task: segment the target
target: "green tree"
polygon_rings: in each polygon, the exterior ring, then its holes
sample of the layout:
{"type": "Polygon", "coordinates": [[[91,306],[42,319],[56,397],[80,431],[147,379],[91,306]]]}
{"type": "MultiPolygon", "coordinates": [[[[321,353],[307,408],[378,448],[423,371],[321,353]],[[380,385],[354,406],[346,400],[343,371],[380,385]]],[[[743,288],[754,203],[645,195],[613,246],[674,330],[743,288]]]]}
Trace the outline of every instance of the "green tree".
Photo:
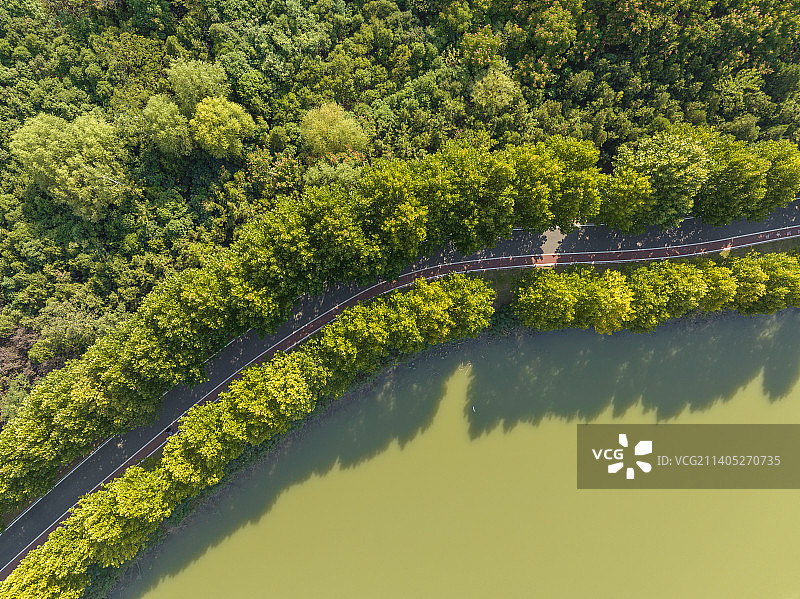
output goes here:
{"type": "Polygon", "coordinates": [[[164,0],[128,0],[126,3],[131,19],[132,24],[141,32],[145,34],[153,32],[163,32],[165,28],[173,24],[174,18],[169,7],[169,3],[164,0]]]}
{"type": "Polygon", "coordinates": [[[556,135],[544,142],[544,147],[564,165],[558,178],[557,191],[554,195],[551,204],[555,223],[563,233],[571,231],[575,224],[590,222],[600,211],[601,198],[599,190],[605,178],[597,167],[599,152],[592,143],[556,135]]]}
{"type": "Polygon", "coordinates": [[[103,217],[111,206],[120,202],[130,189],[124,164],[126,154],[123,145],[117,136],[114,127],[96,114],[81,115],[71,122],[52,115],[42,114],[27,120],[12,136],[11,151],[36,185],[58,202],[68,205],[76,215],[90,221],[97,221],[103,217]]]}
{"type": "Polygon", "coordinates": [[[507,158],[500,153],[489,152],[484,148],[473,147],[466,139],[447,143],[440,151],[425,158],[419,165],[418,178],[418,195],[425,200],[430,209],[431,228],[438,236],[430,240],[436,246],[450,239],[461,253],[470,253],[484,247],[492,246],[499,237],[509,237],[514,223],[514,192],[512,186],[514,171],[507,158]]]}
{"type": "Polygon", "coordinates": [[[511,78],[504,69],[493,65],[485,74],[474,83],[470,96],[475,109],[476,124],[482,127],[488,127],[494,138],[505,141],[509,139],[504,133],[515,128],[520,122],[524,122],[527,108],[522,92],[518,83],[511,78]]]}
{"type": "Polygon", "coordinates": [[[161,522],[170,515],[172,509],[170,481],[161,468],[147,470],[135,465],[127,469],[123,476],[105,485],[99,490],[82,497],[73,512],[74,522],[82,524],[81,545],[87,547],[91,562],[101,567],[118,566],[134,557],[142,546],[156,530],[161,522]]]}
{"type": "Polygon", "coordinates": [[[218,64],[195,60],[187,61],[178,59],[167,70],[167,82],[174,93],[176,102],[183,114],[188,118],[195,112],[196,107],[204,98],[211,97],[223,98],[228,96],[230,89],[224,69],[218,64]]]}
{"type": "Polygon", "coordinates": [[[525,326],[542,330],[556,330],[572,326],[575,319],[575,312],[580,292],[581,280],[580,276],[575,273],[558,273],[550,269],[536,270],[529,278],[525,280],[518,290],[514,304],[514,311],[525,326]]]}
{"type": "Polygon", "coordinates": [[[300,209],[309,237],[309,244],[315,249],[313,263],[309,266],[313,271],[313,288],[321,290],[325,285],[337,281],[368,280],[376,271],[382,251],[387,252],[391,249],[376,244],[367,238],[358,218],[357,210],[347,193],[338,184],[327,187],[318,187],[306,188],[300,203],[300,209]]]}
{"type": "Polygon", "coordinates": [[[630,287],[633,292],[632,311],[630,319],[630,328],[635,332],[648,332],[670,319],[671,315],[668,308],[669,296],[663,292],[666,285],[661,274],[644,267],[634,269],[627,273],[627,277],[630,287]]]}
{"type": "Polygon", "coordinates": [[[628,230],[639,231],[649,225],[667,228],[676,225],[686,216],[691,213],[695,196],[708,178],[708,156],[701,144],[691,138],[675,133],[663,132],[648,138],[640,139],[636,144],[621,146],[614,162],[615,169],[633,170],[649,178],[652,191],[652,202],[640,202],[631,218],[632,223],[628,230]]]}
{"type": "Polygon", "coordinates": [[[753,258],[733,258],[729,265],[737,284],[736,294],[731,304],[734,309],[745,314],[757,313],[760,307],[758,302],[767,292],[767,284],[769,276],[753,258]]]}
{"type": "Polygon", "coordinates": [[[206,97],[198,103],[193,117],[189,123],[194,139],[198,146],[214,157],[224,159],[237,158],[243,156],[243,140],[255,134],[255,125],[251,116],[239,105],[219,97],[206,97]]]}
{"type": "Polygon", "coordinates": [[[243,279],[254,289],[267,290],[281,300],[293,300],[297,289],[306,289],[312,280],[314,249],[311,245],[305,221],[296,201],[279,197],[273,209],[257,217],[240,229],[239,234],[232,247],[232,258],[241,270],[243,279]]]}
{"type": "Polygon", "coordinates": [[[505,149],[505,154],[515,172],[512,187],[516,225],[534,232],[544,232],[553,226],[552,201],[557,198],[558,186],[564,166],[541,144],[534,145],[510,146],[505,149]]]}
{"type": "Polygon", "coordinates": [[[28,396],[30,389],[30,385],[27,377],[22,373],[10,378],[6,392],[0,398],[0,422],[6,422],[17,415],[20,407],[28,396]]]}
{"type": "Polygon", "coordinates": [[[800,266],[796,257],[785,254],[775,253],[760,254],[750,253],[746,258],[757,263],[768,278],[765,283],[765,293],[755,301],[747,306],[748,313],[772,313],[784,309],[788,306],[797,306],[800,302],[800,266]]]}
{"type": "Polygon", "coordinates": [[[620,165],[615,167],[611,176],[607,178],[602,188],[602,202],[598,218],[598,222],[627,233],[642,233],[649,223],[642,217],[650,213],[655,202],[649,176],[629,167],[620,165]]]}
{"type": "Polygon", "coordinates": [[[752,216],[763,203],[766,190],[766,174],[769,167],[769,161],[760,156],[753,148],[729,135],[722,135],[709,128],[691,128],[685,127],[679,131],[698,140],[705,150],[709,158],[708,168],[709,174],[694,200],[693,213],[709,224],[720,225],[752,216]]]}
{"type": "Polygon", "coordinates": [[[328,102],[306,112],[301,121],[300,128],[303,140],[311,154],[318,157],[330,152],[336,153],[351,150],[362,152],[366,150],[368,138],[358,121],[337,104],[328,102]]]}
{"type": "Polygon", "coordinates": [[[703,278],[707,287],[707,292],[700,302],[699,306],[703,311],[711,312],[722,309],[726,306],[730,305],[736,295],[737,289],[737,283],[730,268],[718,265],[713,262],[708,261],[701,266],[703,273],[703,278]]]}
{"type": "Polygon", "coordinates": [[[159,94],[151,97],[142,113],[145,121],[145,133],[162,153],[171,157],[183,156],[189,153],[192,147],[191,137],[188,120],[180,111],[177,105],[172,102],[166,95],[159,94]]]}
{"type": "Polygon", "coordinates": [[[82,289],[63,302],[51,297],[34,321],[34,325],[41,331],[41,337],[31,348],[28,353],[30,360],[39,363],[59,355],[73,355],[82,353],[99,337],[107,332],[127,316],[124,311],[112,312],[104,312],[101,300],[82,289]]]}
{"type": "Polygon", "coordinates": [[[576,323],[585,327],[592,326],[596,332],[603,334],[610,334],[624,328],[632,310],[633,294],[623,274],[614,270],[606,270],[599,277],[591,270],[591,276],[585,276],[583,284],[580,289],[578,303],[576,307],[576,323]]]}
{"type": "Polygon", "coordinates": [[[376,245],[381,248],[384,265],[390,272],[399,272],[425,249],[429,229],[428,216],[430,209],[426,204],[418,189],[420,180],[417,170],[408,161],[398,160],[377,163],[365,169],[358,183],[357,194],[359,221],[369,227],[369,233],[374,237],[376,245]]]}
{"type": "Polygon", "coordinates": [[[754,148],[758,155],[769,162],[769,167],[766,174],[766,192],[762,202],[754,204],[747,212],[747,218],[754,220],[761,220],[765,218],[775,210],[788,204],[794,200],[800,192],[800,151],[796,145],[786,140],[780,141],[766,141],[756,144],[754,148]]]}

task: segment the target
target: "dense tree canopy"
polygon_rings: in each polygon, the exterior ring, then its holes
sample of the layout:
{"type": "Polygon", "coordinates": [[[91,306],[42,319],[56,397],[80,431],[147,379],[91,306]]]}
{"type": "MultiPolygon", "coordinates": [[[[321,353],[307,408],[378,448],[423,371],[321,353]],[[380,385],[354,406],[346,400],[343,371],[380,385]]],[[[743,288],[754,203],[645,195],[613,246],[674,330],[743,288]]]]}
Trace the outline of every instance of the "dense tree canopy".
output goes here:
{"type": "MultiPolygon", "coordinates": [[[[287,316],[293,298],[335,282],[391,276],[421,255],[448,243],[465,253],[493,244],[518,225],[539,232],[594,221],[628,232],[674,225],[690,213],[712,224],[763,217],[792,200],[800,188],[799,7],[773,2],[609,2],[598,0],[514,2],[357,0],[352,2],[201,0],[172,5],[162,0],[107,2],[25,0],[0,4],[0,279],[0,343],[16,357],[1,369],[0,505],[10,507],[46,488],[59,466],[88,451],[95,441],[151,417],[165,388],[202,379],[202,361],[235,334],[251,326],[270,331],[287,316]]],[[[596,275],[586,270],[547,280],[527,296],[543,329],[567,322],[609,333],[625,326],[643,330],[687,310],[732,307],[750,314],[794,304],[794,267],[788,257],[692,269],[666,265],[650,271],[596,275]]],[[[112,536],[138,533],[118,522],[112,536]]],[[[287,372],[305,372],[304,365],[288,361],[287,372]]]]}
{"type": "Polygon", "coordinates": [[[592,328],[599,333],[609,334],[624,328],[639,332],[651,331],[664,322],[698,310],[709,311],[732,309],[744,314],[768,314],[800,303],[800,261],[797,256],[778,253],[751,253],[744,257],[720,259],[716,261],[674,262],[665,261],[601,272],[589,267],[570,268],[564,271],[539,270],[526,277],[517,290],[513,308],[524,325],[537,329],[550,330],[571,327],[592,328]]]}
{"type": "MultiPolygon", "coordinates": [[[[523,147],[510,186],[516,223],[538,229],[546,223],[564,228],[604,207],[599,220],[630,232],[655,223],[666,227],[690,212],[712,222],[763,217],[792,197],[800,180],[797,153],[800,83],[797,7],[773,2],[652,2],[616,4],[598,0],[558,2],[449,2],[273,0],[252,4],[235,0],[201,0],[174,6],[162,0],[103,2],[32,0],[0,5],[0,211],[0,269],[3,281],[1,342],[23,358],[0,377],[0,393],[19,372],[34,378],[84,350],[84,341],[27,356],[29,346],[58,328],[48,320],[84,302],[93,307],[76,311],[91,337],[108,329],[95,323],[107,313],[130,313],[165,274],[195,265],[218,245],[228,246],[246,218],[284,202],[275,196],[302,197],[304,186],[339,184],[349,193],[366,167],[383,159],[425,159],[458,137],[481,149],[523,147]],[[546,141],[556,136],[590,144],[562,151],[546,141]],[[691,135],[675,131],[681,124],[716,133],[691,135]]],[[[419,188],[402,203],[376,209],[397,214],[382,235],[420,247],[419,188]]],[[[462,244],[480,243],[487,235],[466,223],[462,244]]]]}
{"type": "Polygon", "coordinates": [[[601,190],[604,196],[598,220],[615,228],[629,232],[641,232],[648,226],[671,227],[690,214],[700,217],[707,224],[720,225],[743,219],[760,220],[780,206],[785,206],[796,197],[800,180],[800,154],[795,146],[785,141],[777,142],[771,140],[748,143],[708,127],[681,125],[649,137],[643,137],[634,144],[621,146],[615,158],[613,172],[601,190]]]}

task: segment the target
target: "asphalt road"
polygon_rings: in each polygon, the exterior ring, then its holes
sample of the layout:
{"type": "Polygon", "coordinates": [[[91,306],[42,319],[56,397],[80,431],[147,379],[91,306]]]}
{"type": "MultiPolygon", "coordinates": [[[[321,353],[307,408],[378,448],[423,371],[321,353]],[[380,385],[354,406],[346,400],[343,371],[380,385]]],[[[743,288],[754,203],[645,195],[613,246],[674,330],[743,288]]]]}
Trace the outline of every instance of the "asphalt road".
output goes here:
{"type": "Polygon", "coordinates": [[[584,226],[566,236],[554,231],[540,236],[516,229],[511,239],[499,242],[495,247],[464,257],[451,248],[421,259],[393,281],[384,281],[365,287],[342,285],[331,288],[321,296],[301,298],[292,317],[272,335],[262,338],[252,330],[234,340],[206,364],[210,380],[193,388],[179,386],[166,393],[157,421],[108,440],[61,479],[54,487],[7,527],[0,537],[0,580],[6,578],[27,553],[44,542],[49,534],[66,518],[79,497],[94,490],[159,449],[167,439],[166,427],[177,428],[176,422],[192,404],[210,402],[247,366],[267,360],[277,350],[287,350],[311,335],[346,308],[391,290],[411,284],[417,278],[433,279],[450,273],[533,267],[557,264],[602,263],[648,260],[699,254],[800,236],[800,202],[796,202],[758,223],[741,222],[722,227],[703,225],[699,220],[688,219],[679,227],[666,231],[651,230],[638,236],[624,235],[602,227],[584,226]]]}

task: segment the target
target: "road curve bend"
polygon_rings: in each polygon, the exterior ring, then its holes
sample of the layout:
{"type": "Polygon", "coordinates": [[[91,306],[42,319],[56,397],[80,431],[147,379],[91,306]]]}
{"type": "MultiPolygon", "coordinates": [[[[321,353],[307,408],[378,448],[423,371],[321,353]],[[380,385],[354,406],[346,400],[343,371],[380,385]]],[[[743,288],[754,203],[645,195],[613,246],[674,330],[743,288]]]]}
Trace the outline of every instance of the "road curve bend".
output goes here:
{"type": "Polygon", "coordinates": [[[451,274],[552,266],[558,264],[610,264],[694,256],[800,237],[800,202],[796,202],[758,223],[740,222],[724,227],[711,227],[691,218],[677,228],[666,231],[652,230],[637,236],[624,236],[601,227],[583,227],[566,236],[554,231],[541,236],[516,229],[512,239],[500,242],[497,247],[464,257],[449,249],[422,260],[393,280],[380,282],[366,287],[340,286],[329,290],[321,297],[302,297],[292,318],[269,337],[261,338],[253,330],[232,341],[208,363],[209,381],[192,388],[176,387],[165,394],[162,409],[155,423],[107,440],[59,480],[53,488],[15,519],[0,536],[0,581],[8,576],[28,552],[42,544],[69,514],[81,496],[94,490],[160,449],[168,439],[167,428],[176,429],[180,418],[190,407],[212,401],[249,366],[267,361],[277,351],[287,351],[317,332],[345,309],[393,290],[409,286],[418,278],[430,280],[451,274]]]}

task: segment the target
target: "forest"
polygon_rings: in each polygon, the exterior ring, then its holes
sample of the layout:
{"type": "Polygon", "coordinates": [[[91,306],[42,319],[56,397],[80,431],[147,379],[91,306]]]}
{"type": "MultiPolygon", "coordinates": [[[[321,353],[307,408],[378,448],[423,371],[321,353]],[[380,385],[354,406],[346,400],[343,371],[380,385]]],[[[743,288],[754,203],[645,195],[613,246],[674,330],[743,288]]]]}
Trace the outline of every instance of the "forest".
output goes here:
{"type": "MultiPolygon", "coordinates": [[[[158,282],[200,264],[241,237],[241,226],[257,215],[295,205],[296,199],[378,183],[361,180],[383,164],[423,164],[454,140],[501,152],[564,139],[582,143],[579,160],[612,177],[598,184],[598,197],[581,198],[572,210],[629,232],[651,225],[668,226],[694,210],[710,222],[762,217],[796,190],[800,68],[797,62],[798,7],[776,2],[627,2],[581,1],[514,3],[503,0],[370,2],[284,0],[251,2],[204,0],[17,0],[0,3],[0,260],[2,287],[0,321],[0,423],[16,415],[36,380],[76,357],[131,316],[158,282]],[[737,199],[722,210],[717,201],[720,191],[737,199]]],[[[531,187],[527,201],[540,202],[545,184],[531,187]]],[[[570,227],[569,213],[552,215],[557,225],[570,227]]]]}
{"type": "MultiPolygon", "coordinates": [[[[205,379],[205,360],[232,338],[251,328],[270,333],[289,316],[296,297],[342,283],[394,276],[419,257],[448,245],[463,254],[491,246],[517,226],[538,232],[595,222],[629,234],[677,225],[689,215],[711,224],[762,219],[800,193],[800,6],[793,3],[569,0],[517,2],[502,0],[318,0],[0,0],[0,428],[0,516],[12,514],[51,486],[59,470],[110,436],[152,419],[167,388],[205,379]]],[[[136,468],[81,503],[68,522],[0,588],[13,597],[80,597],[96,569],[114,567],[134,555],[175,506],[221,478],[226,464],[250,446],[285,432],[324,399],[336,398],[357,377],[430,345],[480,332],[488,326],[494,292],[482,282],[456,277],[353,309],[304,347],[253,370],[216,404],[190,412],[154,469],[136,468]]],[[[518,288],[514,308],[521,323],[539,329],[590,327],[603,334],[625,329],[642,332],[692,311],[769,312],[800,304],[800,268],[794,255],[775,254],[706,262],[667,263],[600,272],[590,269],[535,273],[518,288]]]]}

